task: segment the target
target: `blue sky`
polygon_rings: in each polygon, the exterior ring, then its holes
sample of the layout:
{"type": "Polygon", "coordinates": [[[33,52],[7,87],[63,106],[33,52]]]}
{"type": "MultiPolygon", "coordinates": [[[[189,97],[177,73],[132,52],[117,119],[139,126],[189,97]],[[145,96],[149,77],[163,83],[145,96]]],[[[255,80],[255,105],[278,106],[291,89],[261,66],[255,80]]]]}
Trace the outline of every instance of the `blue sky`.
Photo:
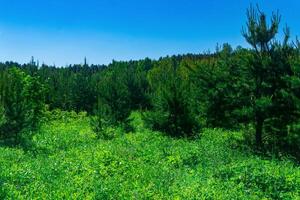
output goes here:
{"type": "Polygon", "coordinates": [[[0,0],[0,61],[12,60],[22,63],[29,62],[31,55],[40,61],[49,64],[63,65],[77,63],[82,63],[85,55],[90,63],[99,64],[108,64],[112,59],[119,60],[141,59],[145,57],[156,58],[167,55],[186,53],[199,53],[209,49],[213,51],[217,43],[221,44],[227,42],[234,46],[239,45],[246,46],[241,34],[241,29],[246,20],[245,12],[250,3],[259,3],[261,9],[269,13],[273,10],[279,10],[282,15],[282,25],[288,23],[292,31],[293,36],[300,34],[300,2],[296,0],[264,0],[259,1],[241,0],[142,0],[26,0],[0,0]]]}

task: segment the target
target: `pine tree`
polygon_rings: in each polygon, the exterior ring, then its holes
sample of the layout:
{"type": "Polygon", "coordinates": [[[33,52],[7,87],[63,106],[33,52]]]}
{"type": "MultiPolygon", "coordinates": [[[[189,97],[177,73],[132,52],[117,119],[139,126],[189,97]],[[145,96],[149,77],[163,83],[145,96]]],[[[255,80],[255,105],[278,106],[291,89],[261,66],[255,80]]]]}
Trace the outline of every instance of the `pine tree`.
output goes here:
{"type": "Polygon", "coordinates": [[[23,130],[35,128],[37,126],[41,116],[44,105],[44,91],[43,86],[39,83],[37,79],[25,74],[25,73],[20,70],[16,68],[12,68],[6,70],[2,72],[0,86],[0,126],[0,138],[6,138],[13,139],[17,142],[20,138],[20,134],[23,130]]]}
{"type": "Polygon", "coordinates": [[[258,9],[256,11],[252,6],[247,13],[248,19],[247,30],[243,30],[243,35],[248,43],[254,48],[253,53],[254,57],[250,62],[251,67],[250,71],[253,81],[253,86],[252,107],[254,114],[254,119],[256,131],[255,137],[257,146],[262,148],[263,140],[263,134],[265,133],[269,135],[269,142],[275,144],[284,143],[284,139],[287,135],[288,124],[293,121],[295,112],[295,106],[293,101],[291,100],[290,85],[286,79],[292,75],[292,68],[289,60],[291,55],[293,54],[293,48],[288,44],[289,32],[287,28],[285,32],[285,37],[282,43],[276,40],[281,16],[277,13],[273,13],[270,26],[268,25],[266,15],[258,9]]]}
{"type": "Polygon", "coordinates": [[[189,83],[187,75],[180,63],[174,58],[167,58],[158,63],[160,64],[149,71],[148,78],[152,93],[151,96],[151,100],[153,111],[147,114],[145,119],[152,128],[162,131],[174,137],[190,137],[195,136],[198,125],[195,114],[193,104],[193,100],[190,83],[189,83]]]}

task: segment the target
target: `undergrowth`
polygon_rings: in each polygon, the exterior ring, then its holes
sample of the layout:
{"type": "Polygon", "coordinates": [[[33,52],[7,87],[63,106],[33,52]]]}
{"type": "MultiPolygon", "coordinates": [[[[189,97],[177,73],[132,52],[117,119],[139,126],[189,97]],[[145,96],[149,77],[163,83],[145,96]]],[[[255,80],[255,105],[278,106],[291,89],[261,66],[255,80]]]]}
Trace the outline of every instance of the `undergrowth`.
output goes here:
{"type": "MultiPolygon", "coordinates": [[[[214,129],[204,130],[198,140],[173,139],[145,128],[141,119],[139,113],[132,113],[130,120],[132,132],[120,134],[120,128],[114,129],[118,134],[108,140],[99,137],[91,130],[89,118],[82,114],[65,114],[66,116],[55,116],[41,127],[34,135],[31,142],[33,146],[29,151],[16,147],[0,147],[0,199],[300,199],[300,168],[290,160],[267,159],[254,154],[250,150],[235,148],[242,144],[243,136],[242,132],[231,132],[214,129]]],[[[113,131],[114,127],[108,130],[113,131]]]]}

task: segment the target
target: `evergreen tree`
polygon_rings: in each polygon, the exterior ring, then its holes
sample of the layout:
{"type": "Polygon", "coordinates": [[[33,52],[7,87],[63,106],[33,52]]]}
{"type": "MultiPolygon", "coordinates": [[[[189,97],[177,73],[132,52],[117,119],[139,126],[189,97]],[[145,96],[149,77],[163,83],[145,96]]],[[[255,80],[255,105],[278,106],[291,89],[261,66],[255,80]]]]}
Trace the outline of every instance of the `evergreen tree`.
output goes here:
{"type": "Polygon", "coordinates": [[[288,43],[289,35],[289,31],[285,31],[285,37],[283,42],[281,43],[275,40],[280,21],[280,17],[278,13],[277,14],[273,13],[270,26],[268,25],[266,15],[258,9],[256,10],[252,7],[247,11],[248,17],[247,30],[243,30],[243,35],[248,43],[254,48],[253,53],[254,57],[250,61],[251,66],[250,71],[252,76],[253,82],[252,108],[254,112],[254,119],[256,131],[256,142],[257,146],[261,147],[263,143],[263,134],[269,135],[272,139],[268,139],[268,141],[274,144],[282,143],[288,132],[288,124],[293,121],[296,107],[291,97],[292,94],[289,91],[290,85],[286,79],[292,75],[292,68],[289,59],[293,52],[292,48],[288,43]]]}
{"type": "Polygon", "coordinates": [[[182,67],[176,62],[175,58],[168,58],[161,61],[158,66],[155,67],[149,72],[148,77],[149,82],[152,92],[152,105],[154,110],[147,115],[146,119],[151,126],[155,129],[163,131],[172,136],[179,137],[187,136],[188,137],[194,136],[198,127],[195,114],[193,111],[193,101],[191,89],[188,78],[184,72],[182,67]]]}
{"type": "Polygon", "coordinates": [[[30,129],[35,128],[40,120],[41,115],[44,104],[43,94],[44,94],[43,86],[39,83],[37,79],[25,74],[25,73],[16,68],[12,68],[2,72],[0,86],[1,91],[0,96],[0,114],[1,118],[0,135],[1,138],[13,138],[16,142],[20,137],[20,133],[25,129],[30,129]]]}

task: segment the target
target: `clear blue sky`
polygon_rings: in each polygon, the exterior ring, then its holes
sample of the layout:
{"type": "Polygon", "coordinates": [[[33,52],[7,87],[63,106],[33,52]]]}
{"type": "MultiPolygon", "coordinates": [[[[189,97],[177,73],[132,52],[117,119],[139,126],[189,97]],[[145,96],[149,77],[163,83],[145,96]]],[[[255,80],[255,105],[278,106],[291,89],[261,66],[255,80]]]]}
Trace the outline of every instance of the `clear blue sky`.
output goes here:
{"type": "Polygon", "coordinates": [[[261,8],[268,13],[272,10],[279,10],[283,17],[282,24],[288,23],[294,35],[300,34],[300,0],[264,0],[259,1],[241,0],[25,0],[0,0],[0,61],[12,60],[23,63],[29,61],[32,56],[48,64],[64,65],[74,63],[82,63],[85,55],[90,63],[101,64],[108,64],[112,59],[119,60],[137,59],[146,57],[155,58],[162,56],[183,53],[198,53],[209,49],[213,51],[217,43],[227,42],[233,45],[246,45],[241,35],[241,29],[246,20],[245,12],[250,3],[259,3],[261,8]]]}

